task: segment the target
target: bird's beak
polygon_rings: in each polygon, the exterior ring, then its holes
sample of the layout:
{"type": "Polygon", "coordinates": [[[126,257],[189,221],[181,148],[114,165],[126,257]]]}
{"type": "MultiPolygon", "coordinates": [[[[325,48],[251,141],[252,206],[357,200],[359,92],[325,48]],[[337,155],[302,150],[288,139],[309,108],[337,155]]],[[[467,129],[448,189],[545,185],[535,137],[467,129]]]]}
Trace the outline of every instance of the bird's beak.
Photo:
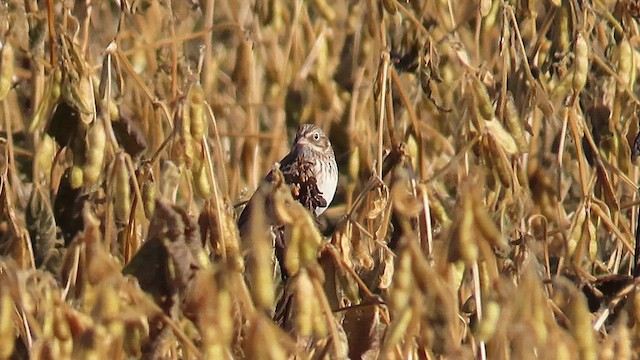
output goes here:
{"type": "Polygon", "coordinates": [[[298,147],[302,147],[305,146],[309,144],[309,140],[305,137],[300,137],[296,143],[297,148],[298,147]]]}

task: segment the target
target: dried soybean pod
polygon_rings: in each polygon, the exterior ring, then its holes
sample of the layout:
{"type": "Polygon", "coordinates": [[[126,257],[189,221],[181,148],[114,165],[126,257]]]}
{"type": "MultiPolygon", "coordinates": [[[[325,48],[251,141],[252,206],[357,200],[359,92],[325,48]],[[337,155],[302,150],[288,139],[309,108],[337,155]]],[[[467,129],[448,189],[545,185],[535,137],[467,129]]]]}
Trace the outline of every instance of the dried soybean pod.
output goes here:
{"type": "Polygon", "coordinates": [[[206,124],[204,108],[204,91],[202,87],[198,82],[190,89],[188,100],[188,104],[190,115],[190,129],[191,135],[196,141],[200,141],[205,133],[206,129],[206,124]]]}
{"type": "Polygon", "coordinates": [[[485,207],[481,204],[477,204],[473,207],[474,219],[474,223],[482,236],[485,239],[494,247],[504,251],[509,248],[501,232],[489,215],[485,207]]]}
{"type": "MultiPolygon", "coordinates": [[[[81,73],[80,78],[78,83],[70,85],[72,92],[71,103],[77,106],[79,111],[83,114],[94,114],[94,97],[92,84],[91,80],[88,75],[82,74],[81,73]]],[[[93,116],[81,116],[81,118],[87,125],[93,120],[93,116]]]]}
{"type": "Polygon", "coordinates": [[[114,199],[114,209],[116,220],[122,223],[128,223],[129,214],[131,209],[131,203],[130,194],[131,190],[129,181],[130,175],[128,171],[124,157],[120,156],[117,161],[115,170],[114,199]]]}
{"type": "Polygon", "coordinates": [[[12,46],[7,42],[5,42],[2,48],[0,55],[0,101],[4,100],[8,94],[12,86],[13,79],[14,73],[14,52],[12,46]]]}
{"type": "Polygon", "coordinates": [[[297,274],[301,267],[301,258],[300,249],[302,240],[301,239],[302,235],[299,226],[293,226],[293,228],[291,231],[291,236],[287,245],[285,248],[285,268],[289,274],[297,274]]]}
{"type": "Polygon", "coordinates": [[[583,210],[585,209],[581,209],[575,213],[572,222],[572,226],[570,230],[567,246],[567,256],[572,257],[580,241],[582,235],[583,229],[583,225],[586,219],[586,211],[583,210]]]}
{"type": "Polygon", "coordinates": [[[508,92],[505,113],[505,123],[507,128],[509,132],[513,138],[520,152],[526,152],[528,148],[528,144],[522,127],[522,123],[517,111],[512,94],[508,92]]]}
{"type": "Polygon", "coordinates": [[[311,335],[313,322],[312,323],[313,318],[312,318],[314,310],[313,305],[314,294],[312,282],[306,270],[301,270],[296,279],[296,296],[295,300],[296,308],[296,313],[295,322],[297,331],[299,335],[305,337],[311,335]]]}
{"type": "Polygon", "coordinates": [[[47,134],[44,133],[38,147],[36,155],[38,165],[45,175],[47,179],[50,178],[55,146],[55,142],[53,138],[47,134]]]}
{"type": "Polygon", "coordinates": [[[155,209],[155,203],[157,190],[152,171],[146,177],[142,187],[143,208],[148,219],[150,219],[155,209]]]}
{"type": "Polygon", "coordinates": [[[428,191],[427,194],[428,197],[430,210],[433,217],[437,220],[443,224],[448,225],[451,223],[451,218],[447,212],[442,200],[436,195],[432,191],[428,191]]]}
{"type": "Polygon", "coordinates": [[[293,225],[300,229],[301,234],[304,234],[299,244],[300,260],[303,267],[313,267],[317,264],[318,252],[322,242],[322,238],[316,228],[312,223],[310,218],[305,218],[310,221],[306,221],[293,225]]]}
{"type": "MultiPolygon", "coordinates": [[[[249,276],[251,294],[256,307],[263,309],[270,309],[273,305],[275,297],[274,290],[273,267],[274,269],[273,256],[273,249],[271,237],[263,236],[269,228],[267,217],[264,211],[259,211],[255,209],[265,209],[265,197],[266,193],[262,191],[257,191],[253,198],[252,203],[253,207],[247,210],[252,211],[252,220],[248,235],[251,240],[250,244],[245,243],[248,251],[246,272],[249,276]]],[[[237,254],[238,246],[238,242],[231,244],[234,248],[232,252],[237,254]]],[[[285,266],[291,265],[286,262],[287,258],[285,256],[285,266]]],[[[286,256],[291,255],[287,253],[286,256]]]]}
{"type": "Polygon", "coordinates": [[[192,168],[192,170],[198,170],[196,171],[191,171],[194,178],[195,185],[197,192],[202,198],[207,199],[211,196],[211,185],[209,179],[207,170],[206,161],[200,161],[200,166],[197,168],[192,168]]]}
{"type": "Polygon", "coordinates": [[[172,146],[171,153],[171,158],[176,164],[181,165],[186,164],[189,169],[191,166],[194,155],[193,142],[190,130],[190,117],[189,110],[184,108],[184,104],[180,102],[174,116],[174,123],[177,126],[175,140],[172,146]]]}
{"type": "Polygon", "coordinates": [[[474,240],[473,235],[475,232],[473,228],[474,220],[473,209],[473,205],[469,195],[467,195],[463,200],[462,213],[462,217],[460,221],[457,233],[458,238],[458,242],[452,242],[452,246],[458,246],[454,250],[467,265],[477,260],[479,252],[478,244],[474,240]]]}
{"type": "Polygon", "coordinates": [[[84,180],[87,185],[91,185],[96,184],[100,176],[104,159],[104,154],[106,142],[106,135],[103,122],[99,119],[93,123],[93,124],[89,130],[87,136],[88,143],[86,157],[86,161],[84,165],[84,180]]]}
{"type": "Polygon", "coordinates": [[[494,164],[496,172],[500,181],[505,188],[510,188],[513,180],[513,174],[510,162],[505,152],[500,145],[492,135],[488,135],[488,144],[489,152],[492,158],[492,163],[494,164]]]}
{"type": "Polygon", "coordinates": [[[328,335],[327,319],[322,309],[318,296],[313,296],[313,306],[314,312],[312,320],[313,328],[313,334],[318,338],[324,338],[328,335]]]}
{"type": "Polygon", "coordinates": [[[490,120],[494,117],[494,112],[493,105],[485,85],[483,84],[477,76],[472,74],[470,77],[470,83],[474,96],[475,101],[478,111],[482,118],[486,120],[490,120]]]}
{"type": "Polygon", "coordinates": [[[572,85],[573,91],[577,94],[583,89],[585,84],[586,84],[589,67],[589,46],[582,32],[578,31],[576,37],[574,48],[575,59],[574,62],[574,71],[572,85]]]}
{"type": "Polygon", "coordinates": [[[570,35],[572,32],[571,26],[570,11],[570,6],[567,1],[564,1],[558,9],[554,23],[555,23],[554,30],[553,45],[555,49],[555,53],[562,55],[568,52],[570,48],[570,35]]]}
{"type": "Polygon", "coordinates": [[[629,42],[625,36],[621,41],[618,47],[618,73],[622,83],[620,87],[618,87],[618,91],[621,92],[626,88],[632,85],[633,79],[632,73],[633,71],[633,51],[631,46],[629,42]]]}
{"type": "Polygon", "coordinates": [[[254,61],[252,49],[253,45],[249,38],[242,38],[237,49],[235,66],[232,73],[231,77],[233,81],[237,85],[239,89],[245,89],[250,82],[253,75],[253,71],[254,61]]]}
{"type": "Polygon", "coordinates": [[[359,146],[355,145],[349,157],[348,168],[348,173],[351,179],[357,179],[357,177],[360,171],[360,155],[359,146]]]}
{"type": "Polygon", "coordinates": [[[597,359],[597,355],[596,351],[597,345],[597,339],[592,328],[591,319],[591,314],[588,307],[587,301],[582,293],[576,289],[572,289],[566,313],[571,325],[570,330],[577,344],[580,359],[591,360],[597,359]]]}
{"type": "Polygon", "coordinates": [[[620,134],[620,141],[618,141],[618,154],[621,154],[617,157],[618,161],[618,165],[621,171],[626,174],[630,173],[632,166],[631,162],[632,156],[631,149],[630,145],[625,137],[620,134]]]}
{"type": "Polygon", "coordinates": [[[181,130],[179,138],[179,142],[183,149],[184,163],[186,164],[187,168],[191,168],[195,156],[194,143],[193,137],[191,135],[191,119],[189,109],[186,107],[184,107],[181,126],[181,130]]]}

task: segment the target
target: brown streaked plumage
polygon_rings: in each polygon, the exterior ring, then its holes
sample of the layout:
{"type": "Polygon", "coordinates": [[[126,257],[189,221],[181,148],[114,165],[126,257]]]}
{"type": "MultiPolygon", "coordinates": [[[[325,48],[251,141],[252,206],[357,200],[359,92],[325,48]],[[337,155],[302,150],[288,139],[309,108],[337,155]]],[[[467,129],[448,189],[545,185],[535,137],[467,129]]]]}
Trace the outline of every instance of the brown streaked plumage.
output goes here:
{"type": "MultiPolygon", "coordinates": [[[[296,177],[302,172],[301,164],[307,165],[310,173],[317,188],[317,194],[321,201],[307,201],[294,193],[294,197],[298,200],[317,216],[323,213],[332,201],[337,187],[338,171],[334,153],[330,141],[320,127],[310,124],[304,124],[298,130],[291,150],[280,162],[280,169],[285,176],[285,182],[289,185],[299,184],[302,180],[296,177]]],[[[241,213],[238,223],[241,237],[247,236],[250,216],[252,209],[253,196],[241,213]]],[[[273,180],[273,170],[267,176],[256,192],[258,192],[273,180]]]]}

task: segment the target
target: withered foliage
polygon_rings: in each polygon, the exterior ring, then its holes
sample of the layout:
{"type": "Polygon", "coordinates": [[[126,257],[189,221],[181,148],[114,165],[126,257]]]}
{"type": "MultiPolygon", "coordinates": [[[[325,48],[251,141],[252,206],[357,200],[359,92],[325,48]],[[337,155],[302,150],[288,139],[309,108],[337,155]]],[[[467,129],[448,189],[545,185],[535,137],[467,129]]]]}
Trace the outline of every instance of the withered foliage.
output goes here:
{"type": "Polygon", "coordinates": [[[285,182],[291,186],[291,189],[294,200],[300,202],[304,207],[310,211],[315,211],[316,208],[327,206],[326,200],[322,196],[318,189],[316,178],[313,175],[312,168],[313,164],[299,157],[287,168],[282,169],[285,182]]]}
{"type": "Polygon", "coordinates": [[[624,359],[640,357],[640,265],[638,180],[639,130],[639,2],[630,0],[328,1],[58,1],[0,1],[0,359],[135,358],[158,359],[405,359],[465,358],[518,359],[624,359]],[[290,136],[302,122],[320,125],[329,136],[337,156],[340,178],[336,198],[320,219],[308,211],[325,205],[308,162],[278,170],[273,164],[289,151],[290,136]],[[251,217],[238,219],[239,205],[257,190],[251,217]]]}

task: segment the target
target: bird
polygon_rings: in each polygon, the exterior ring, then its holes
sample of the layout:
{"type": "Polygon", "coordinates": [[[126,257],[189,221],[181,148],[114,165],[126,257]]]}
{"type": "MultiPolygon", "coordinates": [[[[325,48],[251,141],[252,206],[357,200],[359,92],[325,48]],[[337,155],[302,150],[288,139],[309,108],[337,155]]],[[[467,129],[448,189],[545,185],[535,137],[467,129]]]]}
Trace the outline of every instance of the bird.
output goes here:
{"type": "Polygon", "coordinates": [[[258,187],[241,213],[237,222],[242,246],[245,250],[246,267],[244,273],[247,285],[253,295],[255,301],[284,329],[291,321],[293,294],[289,284],[291,275],[286,265],[287,242],[286,227],[290,225],[278,222],[276,214],[292,209],[300,216],[301,208],[290,201],[298,201],[315,219],[325,211],[333,200],[338,184],[338,170],[334,152],[330,141],[321,128],[311,124],[303,124],[297,131],[290,152],[271,170],[258,187]],[[271,268],[271,274],[264,271],[271,268]],[[272,281],[269,286],[268,276],[272,281]],[[269,243],[261,242],[266,239],[269,243]]]}
{"type": "MultiPolygon", "coordinates": [[[[334,152],[331,143],[322,129],[312,124],[303,124],[297,131],[290,151],[279,163],[280,175],[272,169],[258,187],[241,213],[237,223],[242,246],[247,250],[252,248],[255,234],[266,230],[265,235],[271,237],[273,273],[274,280],[278,278],[284,283],[290,277],[284,266],[284,260],[286,245],[284,228],[283,224],[278,223],[274,214],[274,199],[279,197],[278,193],[290,191],[293,199],[299,202],[312,214],[315,219],[325,211],[331,203],[335,195],[338,183],[338,170],[334,152]]],[[[254,259],[251,251],[246,254],[247,259],[254,259]]],[[[248,262],[254,263],[255,259],[248,262]]]]}
{"type": "MultiPolygon", "coordinates": [[[[338,170],[334,152],[329,139],[321,128],[312,124],[303,124],[299,128],[294,139],[291,150],[279,163],[280,170],[284,176],[284,182],[291,187],[293,198],[300,202],[316,217],[322,214],[332,202],[338,185],[338,170]]],[[[255,201],[256,194],[264,190],[274,179],[273,169],[262,182],[243,210],[237,222],[242,239],[247,233],[255,201]]]]}

